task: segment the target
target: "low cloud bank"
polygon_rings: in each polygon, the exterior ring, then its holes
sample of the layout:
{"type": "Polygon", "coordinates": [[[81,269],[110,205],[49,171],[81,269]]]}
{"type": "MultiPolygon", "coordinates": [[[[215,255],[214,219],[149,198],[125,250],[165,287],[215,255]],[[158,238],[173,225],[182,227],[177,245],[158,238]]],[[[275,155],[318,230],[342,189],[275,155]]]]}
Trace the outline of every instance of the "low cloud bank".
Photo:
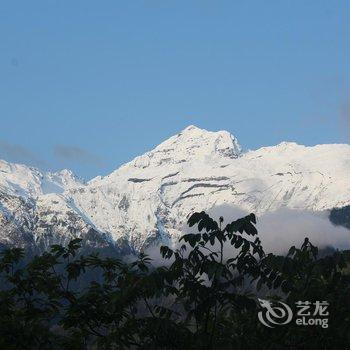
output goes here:
{"type": "Polygon", "coordinates": [[[104,164],[100,157],[80,147],[67,145],[57,145],[54,149],[54,155],[62,161],[69,162],[73,162],[83,164],[88,164],[86,165],[92,164],[96,166],[103,166],[104,164]]]}
{"type": "Polygon", "coordinates": [[[38,158],[32,151],[25,147],[21,145],[16,144],[12,144],[2,140],[0,140],[0,158],[8,161],[9,162],[22,163],[27,164],[33,166],[38,166],[43,167],[47,165],[46,162],[38,158]]]}
{"type": "MultiPolygon", "coordinates": [[[[275,211],[263,214],[257,217],[257,229],[265,251],[284,255],[293,244],[297,247],[301,246],[305,237],[308,237],[312,243],[320,248],[331,247],[342,249],[350,249],[350,230],[340,226],[336,226],[331,223],[328,218],[329,212],[315,212],[283,208],[275,211]]],[[[214,208],[208,212],[216,219],[223,215],[226,224],[249,213],[235,207],[222,206],[214,208]]]]}
{"type": "MultiPolygon", "coordinates": [[[[286,254],[291,246],[301,247],[305,237],[310,239],[311,243],[321,249],[327,248],[344,249],[350,249],[350,230],[340,226],[335,226],[328,220],[329,212],[313,212],[302,210],[296,210],[285,208],[257,216],[257,224],[258,234],[265,252],[283,255],[286,254]]],[[[218,221],[220,216],[224,216],[223,226],[250,213],[234,206],[219,206],[207,211],[209,215],[218,221]]],[[[152,259],[154,264],[169,265],[173,260],[162,260],[159,250],[160,246],[150,246],[145,251],[152,259]]],[[[226,258],[231,257],[234,249],[228,242],[224,247],[224,254],[226,258]]],[[[199,232],[195,227],[190,228],[186,225],[182,230],[183,234],[199,232]]],[[[175,249],[180,247],[184,242],[174,242],[172,248],[175,249]]],[[[213,246],[212,250],[218,250],[220,246],[213,246]]],[[[250,235],[245,237],[255,240],[250,235]]]]}

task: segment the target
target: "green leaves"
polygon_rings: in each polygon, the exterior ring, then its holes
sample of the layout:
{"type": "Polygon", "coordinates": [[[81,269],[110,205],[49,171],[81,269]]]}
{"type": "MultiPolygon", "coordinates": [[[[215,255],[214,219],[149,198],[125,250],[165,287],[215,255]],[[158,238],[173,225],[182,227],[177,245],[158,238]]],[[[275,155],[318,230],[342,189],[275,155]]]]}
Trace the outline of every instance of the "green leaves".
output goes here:
{"type": "Polygon", "coordinates": [[[188,243],[189,243],[192,248],[199,242],[200,242],[202,237],[201,234],[186,234],[181,237],[179,241],[185,240],[184,241],[188,243]]]}
{"type": "Polygon", "coordinates": [[[18,264],[23,257],[24,255],[24,250],[19,248],[14,248],[12,249],[7,249],[0,252],[0,272],[3,272],[8,273],[12,269],[15,264],[18,264]]]}
{"type": "Polygon", "coordinates": [[[254,214],[250,214],[245,217],[232,222],[226,226],[224,230],[229,233],[232,234],[233,232],[246,233],[253,236],[258,234],[256,227],[253,225],[256,224],[256,218],[254,214]]]}
{"type": "Polygon", "coordinates": [[[294,246],[292,246],[289,250],[287,256],[293,256],[294,255],[296,251],[296,247],[294,246]]]}
{"type": "Polygon", "coordinates": [[[178,248],[160,247],[160,255],[167,260],[163,266],[153,267],[150,257],[142,252],[130,263],[111,257],[102,257],[98,254],[80,255],[79,250],[81,242],[78,238],[65,246],[53,245],[50,251],[35,257],[28,263],[23,263],[23,251],[19,249],[5,250],[0,253],[0,277],[6,287],[0,292],[0,348],[52,348],[83,349],[87,347],[106,349],[196,349],[235,348],[239,349],[272,348],[298,348],[298,344],[311,349],[320,337],[325,344],[318,342],[318,348],[335,348],[332,343],[327,343],[334,335],[323,328],[319,333],[314,327],[315,335],[310,342],[301,329],[290,324],[279,328],[274,339],[274,332],[267,333],[257,322],[256,294],[277,294],[291,306],[298,300],[330,300],[332,307],[332,324],[337,326],[331,330],[336,334],[336,348],[346,348],[348,343],[342,340],[348,329],[350,310],[349,296],[350,279],[347,273],[348,265],[342,253],[337,251],[322,258],[318,257],[318,250],[307,238],[300,248],[291,247],[286,256],[265,255],[261,242],[257,236],[255,215],[251,214],[230,223],[222,228],[223,218],[219,218],[219,224],[204,212],[192,214],[188,221],[191,228],[197,226],[198,232],[184,235],[178,248]],[[252,289],[251,295],[242,291],[247,287],[252,289]]]}
{"type": "MultiPolygon", "coordinates": [[[[71,344],[81,344],[89,342],[98,346],[105,344],[107,348],[129,348],[139,342],[147,349],[152,344],[155,349],[171,338],[177,349],[194,343],[193,349],[207,345],[196,339],[206,339],[213,328],[219,313],[225,313],[229,310],[246,310],[255,303],[249,298],[241,295],[234,289],[241,286],[247,274],[257,279],[259,273],[257,260],[252,256],[263,251],[258,240],[252,242],[239,234],[255,235],[255,216],[251,215],[233,222],[221,230],[224,219],[220,218],[218,223],[204,212],[192,214],[188,221],[191,227],[197,225],[198,233],[185,234],[180,240],[186,243],[178,249],[172,249],[166,246],[160,247],[161,256],[170,261],[170,267],[152,267],[150,259],[146,254],[141,253],[136,260],[128,264],[114,258],[102,258],[97,254],[91,254],[85,257],[79,255],[80,239],[73,240],[65,247],[54,244],[49,252],[35,258],[26,266],[25,270],[18,270],[7,279],[16,286],[15,292],[18,298],[7,300],[7,305],[26,305],[22,303],[24,294],[32,299],[26,312],[26,316],[43,325],[44,319],[58,320],[70,335],[66,341],[71,344]],[[99,278],[77,291],[71,290],[71,285],[79,286],[85,274],[90,272],[99,278]],[[236,250],[229,250],[232,255],[226,258],[224,254],[224,244],[232,245],[236,250]],[[188,322],[197,324],[198,333],[192,334],[187,327],[188,322]],[[169,336],[160,340],[159,329],[169,336]],[[169,305],[162,305],[165,300],[173,300],[169,305]],[[177,310],[183,310],[180,315],[177,310]]],[[[14,250],[4,254],[0,266],[4,272],[11,273],[15,264],[21,259],[23,252],[14,250]]]]}
{"type": "Polygon", "coordinates": [[[218,230],[219,226],[217,222],[214,220],[207,214],[203,211],[199,213],[197,212],[193,214],[192,214],[188,220],[188,225],[191,227],[198,223],[198,229],[200,233],[204,228],[207,232],[215,230],[218,230]]]}
{"type": "Polygon", "coordinates": [[[161,246],[160,248],[160,252],[163,258],[168,259],[170,259],[171,258],[173,254],[173,250],[166,246],[161,246]]]}
{"type": "Polygon", "coordinates": [[[77,251],[81,248],[81,243],[82,239],[77,238],[70,241],[67,247],[64,247],[60,245],[52,245],[50,248],[51,253],[58,257],[68,258],[70,256],[74,257],[75,256],[77,251]]]}
{"type": "Polygon", "coordinates": [[[75,282],[80,275],[85,269],[83,264],[80,263],[82,262],[76,261],[67,263],[66,270],[68,274],[68,279],[75,280],[75,282]]]}

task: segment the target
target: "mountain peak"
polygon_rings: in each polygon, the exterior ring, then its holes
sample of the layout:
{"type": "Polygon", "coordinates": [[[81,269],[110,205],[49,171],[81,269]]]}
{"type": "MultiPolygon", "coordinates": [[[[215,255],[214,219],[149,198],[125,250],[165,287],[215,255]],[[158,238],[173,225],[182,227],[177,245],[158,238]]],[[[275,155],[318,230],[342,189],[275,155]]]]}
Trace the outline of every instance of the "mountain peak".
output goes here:
{"type": "Polygon", "coordinates": [[[183,129],[182,133],[187,132],[189,132],[197,130],[201,130],[205,131],[207,130],[201,129],[198,127],[194,125],[190,125],[188,126],[184,129],[183,129]]]}
{"type": "Polygon", "coordinates": [[[220,131],[214,132],[199,128],[192,124],[177,134],[164,141],[151,151],[133,160],[136,167],[146,168],[150,165],[155,166],[170,164],[184,163],[192,160],[201,161],[210,158],[237,158],[241,153],[241,148],[237,140],[233,135],[226,131],[220,131]]]}

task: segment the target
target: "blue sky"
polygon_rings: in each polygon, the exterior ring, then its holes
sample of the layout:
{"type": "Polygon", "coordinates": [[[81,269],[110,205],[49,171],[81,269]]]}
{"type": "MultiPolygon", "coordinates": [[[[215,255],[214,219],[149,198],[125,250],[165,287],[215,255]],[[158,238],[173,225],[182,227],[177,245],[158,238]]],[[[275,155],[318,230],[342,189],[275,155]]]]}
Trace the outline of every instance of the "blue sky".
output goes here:
{"type": "Polygon", "coordinates": [[[4,1],[0,2],[0,158],[52,169],[67,167],[86,178],[110,172],[121,164],[146,151],[190,124],[210,130],[226,129],[236,135],[243,147],[253,149],[287,140],[309,145],[320,143],[350,143],[350,1],[250,1],[168,0],[54,1],[4,1]]]}

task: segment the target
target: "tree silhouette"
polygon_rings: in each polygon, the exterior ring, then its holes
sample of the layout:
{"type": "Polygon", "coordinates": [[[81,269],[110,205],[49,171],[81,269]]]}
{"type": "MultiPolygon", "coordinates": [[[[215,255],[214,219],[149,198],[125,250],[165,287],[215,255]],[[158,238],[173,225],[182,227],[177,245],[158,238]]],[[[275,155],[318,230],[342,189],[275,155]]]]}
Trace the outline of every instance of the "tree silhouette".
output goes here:
{"type": "Polygon", "coordinates": [[[153,265],[150,257],[142,253],[132,263],[94,253],[85,256],[80,253],[80,239],[72,240],[66,248],[55,244],[50,251],[34,257],[28,263],[24,263],[24,252],[20,249],[2,250],[0,260],[0,349],[258,349],[347,349],[350,341],[350,282],[343,253],[337,252],[319,259],[318,249],[306,238],[300,249],[293,246],[286,257],[265,254],[255,226],[256,222],[255,215],[251,214],[225,225],[223,217],[217,222],[204,212],[192,214],[187,223],[195,232],[182,236],[176,248],[163,246],[159,249],[164,262],[159,266],[153,265]],[[267,328],[258,321],[257,314],[259,310],[258,296],[270,297],[292,305],[299,300],[327,300],[330,305],[330,327],[326,329],[319,327],[301,327],[293,323],[272,330],[267,328]]]}

